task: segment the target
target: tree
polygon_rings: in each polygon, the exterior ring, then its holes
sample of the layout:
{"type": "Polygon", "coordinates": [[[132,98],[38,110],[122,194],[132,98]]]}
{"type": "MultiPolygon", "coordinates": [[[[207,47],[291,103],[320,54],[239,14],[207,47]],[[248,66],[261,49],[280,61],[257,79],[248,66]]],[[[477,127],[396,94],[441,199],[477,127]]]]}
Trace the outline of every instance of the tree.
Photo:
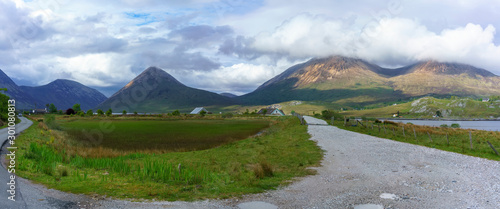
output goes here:
{"type": "Polygon", "coordinates": [[[122,115],[127,115],[127,111],[125,110],[124,109],[122,113],[124,114],[122,115]]]}
{"type": "Polygon", "coordinates": [[[203,110],[202,111],[201,110],[199,114],[203,117],[205,116],[207,112],[203,110]]]}
{"type": "Polygon", "coordinates": [[[113,113],[111,108],[107,111],[106,112],[106,116],[108,116],[108,117],[112,115],[112,113],[113,113]]]}
{"type": "Polygon", "coordinates": [[[104,115],[104,112],[100,109],[98,109],[97,112],[98,115],[100,116],[104,115]]]}
{"type": "Polygon", "coordinates": [[[76,104],[74,105],[73,106],[73,110],[76,112],[82,111],[81,110],[80,104],[76,104]]]}
{"type": "Polygon", "coordinates": [[[74,109],[70,108],[68,109],[67,109],[65,114],[68,115],[74,115],[76,112],[75,113],[74,109]]]}
{"type": "MultiPolygon", "coordinates": [[[[0,119],[3,121],[7,121],[8,119],[8,101],[10,98],[6,95],[2,93],[0,93],[0,119]]],[[[7,91],[7,89],[5,88],[1,88],[0,91],[7,91]]]]}
{"type": "Polygon", "coordinates": [[[52,103],[51,103],[48,108],[49,113],[57,113],[58,111],[56,106],[52,103]]]}
{"type": "Polygon", "coordinates": [[[86,112],[87,116],[93,116],[93,111],[91,110],[89,110],[86,112]]]}
{"type": "Polygon", "coordinates": [[[437,112],[436,110],[436,116],[438,117],[442,117],[442,113],[438,110],[437,112]]]}
{"type": "Polygon", "coordinates": [[[175,116],[179,116],[182,114],[178,111],[180,110],[176,110],[172,112],[172,115],[175,116]]]}
{"type": "Polygon", "coordinates": [[[134,115],[138,115],[138,112],[136,111],[134,111],[134,115]]]}
{"type": "Polygon", "coordinates": [[[77,112],[77,116],[78,115],[82,117],[86,116],[84,115],[86,114],[82,111],[78,111],[80,112],[77,112]]]}

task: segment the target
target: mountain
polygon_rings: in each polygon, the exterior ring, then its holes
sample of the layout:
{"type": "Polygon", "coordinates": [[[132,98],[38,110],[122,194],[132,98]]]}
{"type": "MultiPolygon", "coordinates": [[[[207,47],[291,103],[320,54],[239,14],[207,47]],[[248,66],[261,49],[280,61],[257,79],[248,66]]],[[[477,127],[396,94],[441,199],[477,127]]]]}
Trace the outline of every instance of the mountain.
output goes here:
{"type": "Polygon", "coordinates": [[[36,108],[45,108],[47,104],[53,103],[58,109],[64,110],[71,107],[76,103],[80,104],[83,110],[91,109],[106,99],[104,95],[98,91],[74,81],[59,79],[52,82],[46,85],[35,87],[21,86],[17,86],[4,72],[0,70],[0,88],[7,88],[6,94],[16,100],[16,107],[19,109],[34,109],[36,103],[36,108]]]}
{"type": "Polygon", "coordinates": [[[22,86],[20,87],[25,93],[38,100],[41,107],[45,107],[45,104],[53,103],[58,108],[64,110],[71,107],[75,104],[80,104],[82,110],[86,110],[91,109],[107,99],[103,94],[96,90],[74,81],[62,79],[58,79],[46,85],[36,87],[32,87],[22,86]]]}
{"type": "Polygon", "coordinates": [[[229,97],[230,98],[234,98],[238,96],[230,93],[220,93],[221,96],[229,97]]]}
{"type": "Polygon", "coordinates": [[[335,102],[348,104],[371,103],[432,94],[443,95],[454,95],[465,96],[474,95],[478,96],[487,95],[500,95],[500,77],[488,71],[468,65],[455,63],[442,63],[434,61],[421,62],[401,68],[389,69],[378,66],[359,59],[350,58],[339,56],[331,56],[333,57],[312,59],[304,63],[293,66],[277,76],[264,83],[253,92],[236,98],[246,104],[271,104],[294,100],[335,102]]]}
{"type": "Polygon", "coordinates": [[[106,110],[110,108],[115,111],[120,111],[125,110],[129,112],[135,111],[140,112],[165,112],[175,110],[191,110],[198,106],[231,105],[235,103],[232,99],[218,94],[185,86],[185,85],[178,81],[172,76],[161,69],[156,67],[149,67],[143,72],[131,81],[124,87],[94,109],[99,109],[106,110]]]}

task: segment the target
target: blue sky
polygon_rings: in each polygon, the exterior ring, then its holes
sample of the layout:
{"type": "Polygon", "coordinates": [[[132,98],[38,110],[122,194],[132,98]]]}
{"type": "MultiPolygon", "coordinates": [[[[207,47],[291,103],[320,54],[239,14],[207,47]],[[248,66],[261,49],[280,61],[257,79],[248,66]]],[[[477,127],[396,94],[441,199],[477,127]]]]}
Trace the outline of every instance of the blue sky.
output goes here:
{"type": "Polygon", "coordinates": [[[234,0],[169,0],[71,1],[67,0],[45,1],[0,0],[0,68],[20,85],[44,85],[58,78],[71,79],[100,90],[108,96],[119,89],[149,66],[160,67],[187,85],[215,92],[228,92],[238,94],[250,93],[261,84],[295,64],[317,57],[340,55],[360,58],[387,67],[397,67],[431,59],[446,62],[460,62],[486,69],[500,76],[500,36],[497,31],[500,27],[500,2],[493,0],[453,0],[431,1],[387,0],[373,1],[365,0],[343,1],[320,0],[314,1],[292,0],[264,0],[256,1],[234,0]]]}

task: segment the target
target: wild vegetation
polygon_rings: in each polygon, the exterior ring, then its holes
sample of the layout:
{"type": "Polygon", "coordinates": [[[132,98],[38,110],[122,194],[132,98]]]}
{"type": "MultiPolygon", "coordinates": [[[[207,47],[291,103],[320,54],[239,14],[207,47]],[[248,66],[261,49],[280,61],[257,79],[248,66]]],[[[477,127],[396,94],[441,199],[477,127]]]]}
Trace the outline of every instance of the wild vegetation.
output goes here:
{"type": "MultiPolygon", "coordinates": [[[[230,142],[214,148],[196,151],[159,153],[155,152],[138,152],[120,153],[114,157],[82,157],[83,152],[92,152],[91,148],[77,147],[80,153],[62,147],[75,145],[64,132],[52,129],[44,122],[36,122],[16,140],[19,147],[19,168],[18,175],[41,183],[55,189],[77,193],[105,195],[120,198],[130,198],[164,200],[190,200],[210,198],[225,198],[250,193],[262,192],[290,182],[291,178],[315,173],[307,167],[318,166],[323,154],[314,141],[310,141],[305,126],[301,126],[295,117],[271,117],[264,119],[272,125],[259,135],[242,140],[230,142]]],[[[143,120],[149,120],[142,126],[151,125],[155,122],[166,126],[171,124],[156,116],[143,116],[143,120]]],[[[112,123],[116,123],[117,131],[132,127],[120,122],[128,117],[114,117],[112,123]]],[[[85,121],[75,120],[79,116],[58,116],[70,121],[66,124],[78,123],[93,127],[85,121]]],[[[255,118],[230,117],[231,123],[238,124],[238,121],[255,121],[255,118]]],[[[178,116],[187,120],[180,122],[187,126],[191,123],[201,123],[199,119],[191,121],[185,116],[178,116]]],[[[194,132],[203,132],[209,129],[183,130],[194,132]]],[[[194,136],[203,135],[199,133],[188,133],[194,136]]],[[[100,120],[90,118],[89,121],[99,122],[100,120]]],[[[209,125],[218,121],[204,122],[209,125]]],[[[105,149],[102,145],[94,149],[105,149]]]]}
{"type": "Polygon", "coordinates": [[[345,120],[335,120],[334,125],[342,129],[394,140],[414,144],[420,145],[452,152],[495,160],[500,160],[500,158],[491,147],[492,146],[498,151],[500,151],[500,132],[477,130],[471,130],[450,127],[439,127],[421,126],[410,124],[397,123],[389,121],[382,123],[379,121],[366,121],[358,122],[352,119],[344,125],[345,120]]]}

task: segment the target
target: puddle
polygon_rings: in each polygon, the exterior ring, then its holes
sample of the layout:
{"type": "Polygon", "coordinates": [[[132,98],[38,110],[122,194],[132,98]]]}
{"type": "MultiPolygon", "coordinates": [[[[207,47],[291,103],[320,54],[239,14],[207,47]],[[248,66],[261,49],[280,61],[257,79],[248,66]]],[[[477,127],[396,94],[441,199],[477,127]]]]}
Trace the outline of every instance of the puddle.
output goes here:
{"type": "Polygon", "coordinates": [[[248,202],[239,204],[238,207],[241,209],[275,209],[279,208],[275,205],[268,203],[259,201],[256,201],[252,202],[248,202]]]}
{"type": "Polygon", "coordinates": [[[369,204],[365,204],[361,205],[358,205],[354,206],[354,209],[383,209],[385,208],[381,205],[369,204]]]}
{"type": "Polygon", "coordinates": [[[380,198],[385,199],[389,199],[393,200],[397,199],[397,196],[394,194],[386,193],[382,193],[380,196],[380,198]]]}

